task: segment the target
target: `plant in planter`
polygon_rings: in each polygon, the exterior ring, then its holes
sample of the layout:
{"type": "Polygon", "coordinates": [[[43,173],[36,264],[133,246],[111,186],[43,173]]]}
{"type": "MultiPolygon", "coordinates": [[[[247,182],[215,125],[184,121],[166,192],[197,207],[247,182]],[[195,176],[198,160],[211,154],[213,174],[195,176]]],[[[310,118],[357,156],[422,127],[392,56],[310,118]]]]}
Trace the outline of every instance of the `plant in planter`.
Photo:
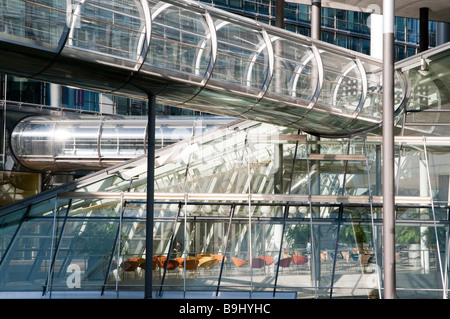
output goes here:
{"type": "Polygon", "coordinates": [[[365,226],[360,223],[354,224],[345,226],[341,229],[339,239],[341,243],[350,244],[356,243],[358,253],[364,253],[364,244],[367,243],[367,231],[365,226]]]}
{"type": "Polygon", "coordinates": [[[408,252],[409,262],[413,264],[414,260],[420,256],[420,244],[421,235],[419,227],[407,226],[400,226],[396,228],[396,233],[395,237],[397,243],[408,246],[408,252]]]}

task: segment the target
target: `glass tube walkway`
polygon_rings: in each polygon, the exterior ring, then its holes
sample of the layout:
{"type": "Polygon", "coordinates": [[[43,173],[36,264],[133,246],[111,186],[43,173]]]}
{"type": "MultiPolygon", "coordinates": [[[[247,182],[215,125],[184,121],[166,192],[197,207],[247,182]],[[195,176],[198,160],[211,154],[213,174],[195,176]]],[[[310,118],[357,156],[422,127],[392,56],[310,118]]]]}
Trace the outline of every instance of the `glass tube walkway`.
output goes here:
{"type": "MultiPolygon", "coordinates": [[[[34,2],[14,0],[0,6],[1,29],[0,34],[0,71],[18,76],[112,93],[143,97],[154,95],[162,103],[216,114],[285,126],[324,136],[346,136],[378,127],[381,121],[382,98],[381,63],[376,59],[245,18],[194,1],[131,1],[82,0],[64,1],[39,0],[34,2]]],[[[398,72],[395,107],[399,112],[405,100],[406,82],[398,72]]]]}
{"type": "MultiPolygon", "coordinates": [[[[15,157],[21,164],[30,169],[40,171],[45,170],[60,171],[97,170],[111,166],[146,154],[148,122],[146,117],[129,117],[125,119],[117,116],[107,116],[97,117],[87,116],[79,118],[60,118],[41,116],[31,116],[25,118],[17,124],[11,133],[11,148],[15,157]]],[[[156,120],[155,147],[158,149],[192,137],[235,120],[230,118],[210,116],[194,117],[186,117],[160,117],[156,120]]]]}

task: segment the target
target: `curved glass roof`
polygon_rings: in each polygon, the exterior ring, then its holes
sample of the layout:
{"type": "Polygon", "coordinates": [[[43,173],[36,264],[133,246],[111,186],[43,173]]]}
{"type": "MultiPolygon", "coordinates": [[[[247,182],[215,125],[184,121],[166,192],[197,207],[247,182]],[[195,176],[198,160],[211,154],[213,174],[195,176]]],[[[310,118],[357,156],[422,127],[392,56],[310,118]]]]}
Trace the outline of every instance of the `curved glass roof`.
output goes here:
{"type": "MultiPolygon", "coordinates": [[[[165,104],[301,129],[307,132],[325,135],[347,135],[377,127],[381,121],[381,62],[370,57],[251,20],[192,1],[83,0],[68,2],[41,0],[29,2],[15,0],[0,8],[0,13],[4,26],[0,36],[2,55],[0,70],[12,74],[63,84],[110,92],[144,96],[152,94],[165,104]]],[[[395,107],[399,108],[404,100],[406,83],[399,73],[395,107]]]]}

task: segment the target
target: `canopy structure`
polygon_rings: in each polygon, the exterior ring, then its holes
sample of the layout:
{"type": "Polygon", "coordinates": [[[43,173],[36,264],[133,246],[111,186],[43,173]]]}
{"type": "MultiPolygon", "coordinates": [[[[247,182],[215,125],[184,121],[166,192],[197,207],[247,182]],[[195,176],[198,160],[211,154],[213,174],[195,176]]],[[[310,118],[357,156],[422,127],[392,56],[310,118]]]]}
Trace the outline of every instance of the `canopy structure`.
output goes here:
{"type": "MultiPolygon", "coordinates": [[[[92,1],[58,2],[44,0],[29,2],[15,0],[0,8],[0,15],[4,24],[4,30],[0,35],[1,71],[13,75],[118,94],[145,97],[150,94],[156,96],[161,103],[238,118],[248,119],[295,128],[318,135],[341,136],[354,134],[375,128],[381,123],[381,64],[379,60],[248,19],[193,1],[125,1],[115,2],[98,0],[92,1]]],[[[408,82],[398,73],[395,108],[398,113],[405,100],[408,82]]]]}

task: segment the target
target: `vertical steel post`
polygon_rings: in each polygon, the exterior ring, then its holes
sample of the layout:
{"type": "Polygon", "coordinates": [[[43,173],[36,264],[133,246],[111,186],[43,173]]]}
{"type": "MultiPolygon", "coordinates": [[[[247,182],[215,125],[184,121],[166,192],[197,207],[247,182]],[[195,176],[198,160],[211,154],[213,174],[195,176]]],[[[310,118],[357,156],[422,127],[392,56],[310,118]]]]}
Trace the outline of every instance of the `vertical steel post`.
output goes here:
{"type": "Polygon", "coordinates": [[[145,278],[145,299],[149,299],[152,298],[152,275],[153,239],[153,226],[154,222],[153,218],[154,214],[154,173],[155,141],[155,114],[156,98],[152,95],[148,95],[148,113],[147,136],[147,185],[146,218],[146,255],[145,278]]]}
{"type": "Polygon", "coordinates": [[[384,299],[392,299],[396,298],[395,241],[395,216],[394,169],[394,31],[395,9],[395,0],[383,0],[383,100],[383,123],[382,127],[383,155],[383,234],[384,272],[384,299]]]}
{"type": "MultiPolygon", "coordinates": [[[[313,268],[311,273],[315,292],[315,296],[317,299],[317,289],[320,285],[321,274],[320,243],[320,225],[314,225],[312,222],[315,208],[310,204],[310,210],[311,218],[310,222],[311,232],[311,257],[313,268]]],[[[312,0],[311,7],[311,38],[315,40],[321,40],[321,0],[312,0]]],[[[320,161],[314,160],[311,163],[311,172],[316,170],[316,176],[312,182],[309,192],[310,195],[320,195],[321,178],[320,169],[320,161]]],[[[311,153],[316,154],[320,154],[320,137],[312,135],[307,138],[311,141],[311,153]]],[[[314,69],[312,73],[312,78],[319,78],[318,69],[314,69]]]]}
{"type": "Polygon", "coordinates": [[[429,20],[429,8],[423,7],[424,8],[420,8],[419,35],[419,51],[422,52],[428,50],[429,44],[429,26],[428,28],[429,20]]]}
{"type": "Polygon", "coordinates": [[[321,38],[321,0],[312,0],[311,7],[311,38],[314,39],[320,40],[321,38]]]}
{"type": "Polygon", "coordinates": [[[280,28],[284,29],[284,20],[285,16],[284,11],[285,0],[275,0],[275,26],[280,28]]]}

